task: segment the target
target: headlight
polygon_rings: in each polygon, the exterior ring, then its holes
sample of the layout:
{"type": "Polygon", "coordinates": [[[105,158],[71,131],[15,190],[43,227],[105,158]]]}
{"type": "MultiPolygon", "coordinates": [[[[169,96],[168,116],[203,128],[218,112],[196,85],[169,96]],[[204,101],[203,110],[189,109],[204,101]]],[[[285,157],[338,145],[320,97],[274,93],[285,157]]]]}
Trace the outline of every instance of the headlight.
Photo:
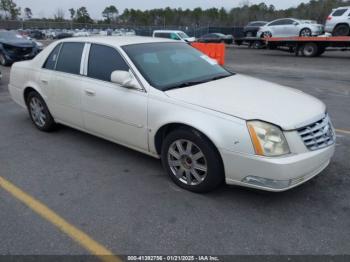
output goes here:
{"type": "Polygon", "coordinates": [[[247,124],[248,128],[256,154],[258,155],[271,157],[274,156],[279,156],[291,153],[290,152],[288,144],[280,128],[274,125],[260,121],[248,121],[247,124]]]}

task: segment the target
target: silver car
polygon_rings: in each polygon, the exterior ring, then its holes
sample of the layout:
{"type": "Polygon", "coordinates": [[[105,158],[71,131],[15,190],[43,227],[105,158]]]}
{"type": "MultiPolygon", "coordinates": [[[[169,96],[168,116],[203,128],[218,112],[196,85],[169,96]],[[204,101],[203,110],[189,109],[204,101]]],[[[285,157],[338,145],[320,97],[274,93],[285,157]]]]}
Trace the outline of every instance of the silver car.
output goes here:
{"type": "Polygon", "coordinates": [[[313,36],[317,36],[323,34],[324,30],[324,26],[314,21],[308,20],[300,20],[292,18],[281,19],[275,20],[260,28],[257,34],[257,37],[281,37],[302,36],[306,37],[313,36]]]}
{"type": "Polygon", "coordinates": [[[334,9],[327,19],[325,28],[326,32],[332,33],[334,37],[335,36],[346,36],[350,35],[350,6],[348,7],[340,7],[336,9],[334,9]]]}

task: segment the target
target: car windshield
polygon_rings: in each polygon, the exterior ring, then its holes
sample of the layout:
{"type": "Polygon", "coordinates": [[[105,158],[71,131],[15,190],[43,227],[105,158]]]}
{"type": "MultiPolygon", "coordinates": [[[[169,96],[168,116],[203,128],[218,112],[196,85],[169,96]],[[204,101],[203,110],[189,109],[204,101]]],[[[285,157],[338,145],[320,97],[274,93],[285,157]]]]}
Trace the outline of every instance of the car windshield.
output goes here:
{"type": "Polygon", "coordinates": [[[122,47],[138,69],[150,84],[157,89],[164,91],[177,88],[181,88],[207,82],[226,77],[231,76],[232,74],[217,64],[217,62],[185,43],[148,43],[144,44],[127,45],[122,47]]]}
{"type": "Polygon", "coordinates": [[[183,39],[189,38],[189,37],[186,33],[182,32],[178,33],[178,35],[183,39]]]}

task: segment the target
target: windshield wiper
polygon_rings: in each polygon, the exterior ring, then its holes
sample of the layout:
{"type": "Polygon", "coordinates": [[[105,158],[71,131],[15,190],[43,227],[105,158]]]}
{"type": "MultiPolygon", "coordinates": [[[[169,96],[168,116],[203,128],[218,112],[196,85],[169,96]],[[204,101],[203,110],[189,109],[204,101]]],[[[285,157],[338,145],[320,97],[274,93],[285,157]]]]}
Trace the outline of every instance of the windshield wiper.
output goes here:
{"type": "Polygon", "coordinates": [[[172,90],[170,89],[175,89],[187,87],[200,84],[208,82],[209,81],[206,80],[202,81],[191,81],[183,82],[179,84],[171,86],[165,89],[165,91],[172,90]]]}
{"type": "Polygon", "coordinates": [[[205,83],[212,81],[218,80],[224,78],[231,76],[233,76],[230,74],[228,75],[222,75],[207,79],[199,81],[191,81],[183,82],[179,84],[171,86],[165,89],[164,91],[167,91],[173,89],[177,89],[192,86],[205,83]]]}

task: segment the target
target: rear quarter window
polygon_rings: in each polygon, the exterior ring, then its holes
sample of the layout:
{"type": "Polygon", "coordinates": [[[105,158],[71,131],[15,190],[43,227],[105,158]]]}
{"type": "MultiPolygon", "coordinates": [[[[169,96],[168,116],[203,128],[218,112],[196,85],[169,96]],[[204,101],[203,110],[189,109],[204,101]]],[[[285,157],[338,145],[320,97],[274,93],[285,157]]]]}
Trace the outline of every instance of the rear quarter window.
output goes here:
{"type": "Polygon", "coordinates": [[[60,44],[56,46],[48,57],[46,61],[43,66],[43,68],[50,70],[54,70],[55,68],[58,56],[61,46],[61,44],[60,44]]]}

